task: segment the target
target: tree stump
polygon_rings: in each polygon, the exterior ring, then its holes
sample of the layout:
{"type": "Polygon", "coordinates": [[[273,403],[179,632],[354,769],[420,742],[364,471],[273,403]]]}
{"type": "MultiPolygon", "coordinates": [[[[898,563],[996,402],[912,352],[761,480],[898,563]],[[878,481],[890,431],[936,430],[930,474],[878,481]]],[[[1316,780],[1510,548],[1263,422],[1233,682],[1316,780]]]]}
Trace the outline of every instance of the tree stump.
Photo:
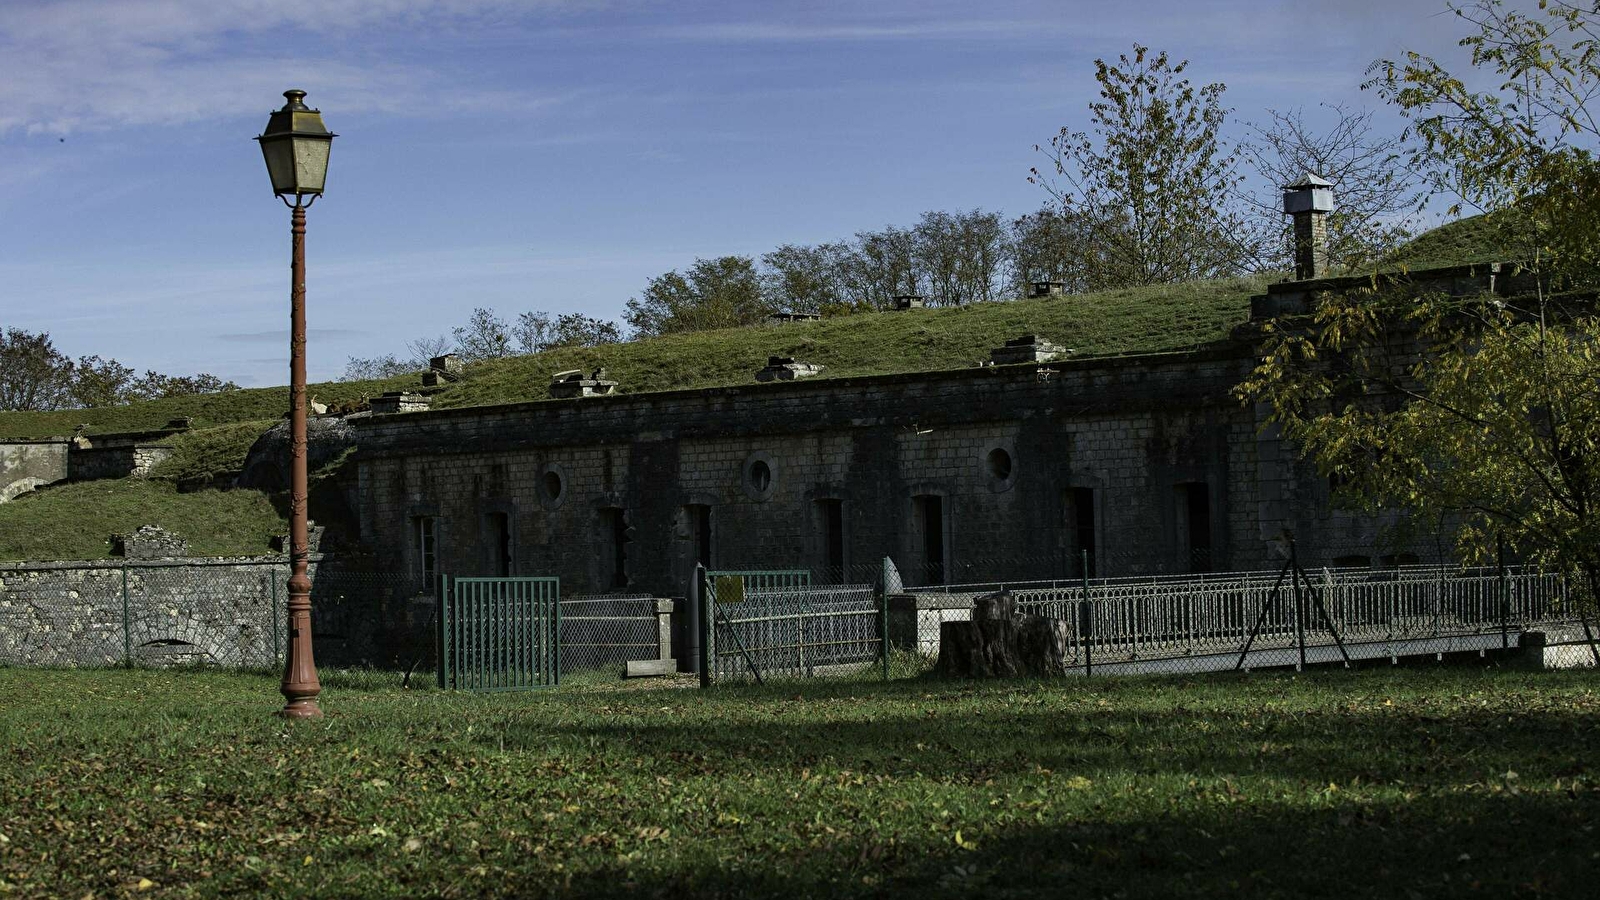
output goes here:
{"type": "Polygon", "coordinates": [[[967,677],[1003,677],[1061,675],[1067,671],[1073,632],[1069,621],[1028,614],[1017,614],[1014,597],[1006,590],[978,598],[971,621],[949,621],[941,623],[938,671],[945,675],[967,677]]]}

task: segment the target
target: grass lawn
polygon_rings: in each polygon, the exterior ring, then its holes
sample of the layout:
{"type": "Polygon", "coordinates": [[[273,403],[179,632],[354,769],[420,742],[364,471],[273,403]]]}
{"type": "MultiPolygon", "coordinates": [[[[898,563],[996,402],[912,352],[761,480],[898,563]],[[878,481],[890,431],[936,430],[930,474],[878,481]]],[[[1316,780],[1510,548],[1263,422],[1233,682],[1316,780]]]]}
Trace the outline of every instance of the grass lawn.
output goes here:
{"type": "Polygon", "coordinates": [[[1600,674],[1465,669],[1452,667],[1197,679],[973,683],[918,680],[671,691],[572,686],[544,694],[473,696],[393,687],[389,676],[330,674],[322,723],[289,726],[267,715],[276,700],[271,676],[185,672],[0,670],[0,896],[543,896],[1108,896],[1455,897],[1592,896],[1600,866],[1600,674]]]}

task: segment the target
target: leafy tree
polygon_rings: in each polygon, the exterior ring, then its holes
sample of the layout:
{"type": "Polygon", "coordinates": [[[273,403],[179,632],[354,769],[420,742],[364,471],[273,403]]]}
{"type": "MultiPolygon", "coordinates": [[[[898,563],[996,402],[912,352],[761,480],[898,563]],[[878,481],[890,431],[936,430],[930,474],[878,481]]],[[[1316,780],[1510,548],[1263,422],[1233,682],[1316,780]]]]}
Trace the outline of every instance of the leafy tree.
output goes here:
{"type": "Polygon", "coordinates": [[[411,361],[401,360],[393,354],[386,354],[381,356],[369,358],[349,357],[341,380],[350,381],[380,380],[417,371],[417,367],[411,361]]]}
{"type": "Polygon", "coordinates": [[[924,293],[925,284],[918,264],[916,235],[913,230],[888,226],[877,232],[866,231],[857,233],[848,253],[840,262],[840,275],[846,301],[881,309],[890,308],[894,296],[924,293]]]}
{"type": "Polygon", "coordinates": [[[1011,290],[1015,296],[1025,296],[1034,281],[1061,281],[1068,293],[1080,293],[1088,290],[1089,276],[1086,262],[1084,229],[1081,221],[1056,204],[1047,204],[1038,210],[1011,220],[1008,244],[1012,253],[1010,266],[1011,290]]]}
{"type": "Polygon", "coordinates": [[[170,376],[148,369],[144,375],[133,381],[128,392],[129,400],[152,400],[172,397],[224,392],[240,389],[237,384],[207,373],[200,373],[194,376],[170,376]]]}
{"type": "Polygon", "coordinates": [[[512,335],[507,323],[492,310],[485,308],[475,308],[466,325],[453,329],[453,335],[457,351],[465,362],[474,362],[512,356],[512,335]]]}
{"type": "Polygon", "coordinates": [[[822,309],[839,303],[842,295],[840,265],[849,250],[840,242],[812,246],[786,244],[762,256],[763,292],[773,307],[789,312],[806,313],[819,313],[822,309]]]}
{"type": "Polygon", "coordinates": [[[926,283],[927,293],[934,303],[940,305],[959,305],[971,302],[986,302],[996,299],[1001,288],[1001,277],[1008,250],[1006,229],[999,214],[977,210],[953,213],[932,211],[925,213],[913,231],[916,264],[926,283]]]}
{"type": "Polygon", "coordinates": [[[618,323],[576,313],[568,313],[557,317],[552,328],[549,347],[591,347],[619,343],[623,339],[618,323]]]}
{"type": "Polygon", "coordinates": [[[1249,264],[1249,248],[1238,239],[1243,218],[1234,199],[1241,179],[1236,162],[1218,136],[1229,111],[1220,104],[1226,86],[1218,82],[1196,87],[1184,76],[1189,62],[1172,63],[1165,52],[1152,55],[1147,47],[1135,44],[1132,56],[1122,54],[1115,64],[1095,60],[1101,99],[1089,105],[1093,134],[1061,129],[1045,151],[1057,180],[1033,168],[1030,181],[1043,185],[1074,220],[1082,223],[1089,290],[1166,283],[1234,274],[1249,264]]]}
{"type": "Polygon", "coordinates": [[[1374,63],[1367,87],[1374,89],[1410,120],[1409,165],[1428,177],[1434,187],[1458,197],[1452,213],[1470,209],[1488,213],[1510,255],[1524,266],[1552,278],[1580,283],[1593,280],[1600,263],[1600,204],[1600,163],[1594,158],[1600,127],[1590,101],[1600,89],[1600,10],[1591,4],[1546,0],[1530,13],[1507,7],[1498,0],[1482,0],[1450,9],[1474,30],[1459,42],[1470,51],[1470,64],[1495,86],[1479,90],[1480,78],[1463,79],[1432,58],[1416,52],[1374,63]]]}
{"type": "Polygon", "coordinates": [[[1344,483],[1341,499],[1370,509],[1387,508],[1457,528],[1464,553],[1482,560],[1498,535],[1515,554],[1582,575],[1588,603],[1600,595],[1600,327],[1595,304],[1595,200],[1600,197],[1589,147],[1597,133],[1586,104],[1600,81],[1592,8],[1553,2],[1538,14],[1523,14],[1488,0],[1455,10],[1474,30],[1464,39],[1475,71],[1461,77],[1419,53],[1377,64],[1373,85],[1411,120],[1409,159],[1439,187],[1452,187],[1464,203],[1486,210],[1534,271],[1519,296],[1457,297],[1396,292],[1325,297],[1311,318],[1271,325],[1261,365],[1239,391],[1245,400],[1270,404],[1272,421],[1319,469],[1344,483]],[[1562,281],[1568,292],[1549,292],[1550,280],[1562,281]],[[1469,89],[1468,82],[1497,84],[1488,90],[1469,89]]]}
{"type": "Polygon", "coordinates": [[[760,280],[751,257],[725,256],[712,259],[699,259],[684,273],[672,271],[651,279],[639,297],[627,300],[624,319],[639,337],[749,325],[762,321],[770,311],[763,299],[760,280]]]}
{"type": "Polygon", "coordinates": [[[134,378],[134,370],[113,359],[102,359],[97,355],[82,356],[74,365],[71,378],[70,397],[74,405],[85,408],[115,406],[130,402],[134,378]]]}
{"type": "Polygon", "coordinates": [[[1334,120],[1320,131],[1306,122],[1302,111],[1268,111],[1268,122],[1249,125],[1250,138],[1241,145],[1241,155],[1260,179],[1259,189],[1248,198],[1255,211],[1251,224],[1257,251],[1256,268],[1271,270],[1293,269],[1292,230],[1282,214],[1281,188],[1312,172],[1334,183],[1338,200],[1327,220],[1330,264],[1336,269],[1351,270],[1372,266],[1413,236],[1428,194],[1423,176],[1407,164],[1402,136],[1375,132],[1372,111],[1353,111],[1337,104],[1325,107],[1334,120]]]}
{"type": "Polygon", "coordinates": [[[71,360],[56,350],[47,332],[33,333],[13,327],[0,332],[0,410],[49,410],[58,408],[69,401],[73,366],[71,360]]]}

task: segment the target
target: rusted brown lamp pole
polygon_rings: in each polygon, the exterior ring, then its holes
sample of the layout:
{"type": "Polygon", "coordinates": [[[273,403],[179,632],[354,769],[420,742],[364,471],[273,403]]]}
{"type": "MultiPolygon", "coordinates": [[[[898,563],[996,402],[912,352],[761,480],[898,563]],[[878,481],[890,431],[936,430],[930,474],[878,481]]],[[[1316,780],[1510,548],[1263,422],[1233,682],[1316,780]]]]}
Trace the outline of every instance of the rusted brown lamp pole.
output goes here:
{"type": "Polygon", "coordinates": [[[291,510],[290,533],[292,573],[288,583],[288,649],[281,689],[287,703],[278,715],[288,718],[315,718],[323,715],[316,701],[321,689],[314,662],[310,614],[310,580],[308,576],[306,365],[305,266],[304,245],[306,210],[323,192],[333,133],[325,128],[318,110],[306,107],[302,90],[285,90],[286,105],[271,115],[265,131],[258,137],[275,195],[292,209],[291,335],[291,510]]]}

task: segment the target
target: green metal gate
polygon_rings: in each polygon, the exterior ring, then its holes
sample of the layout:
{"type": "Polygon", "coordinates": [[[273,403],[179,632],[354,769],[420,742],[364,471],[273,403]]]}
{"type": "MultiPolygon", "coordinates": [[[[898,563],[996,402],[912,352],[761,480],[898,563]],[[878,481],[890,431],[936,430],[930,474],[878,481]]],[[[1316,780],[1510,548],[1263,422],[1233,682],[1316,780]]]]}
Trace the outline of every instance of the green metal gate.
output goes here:
{"type": "Polygon", "coordinates": [[[539,689],[560,683],[560,592],[558,577],[506,577],[502,578],[449,578],[442,593],[441,623],[440,683],[444,688],[485,692],[539,689]]]}
{"type": "Polygon", "coordinates": [[[703,605],[702,622],[704,648],[706,655],[706,670],[702,672],[702,685],[708,684],[732,666],[748,671],[759,682],[763,676],[750,647],[745,647],[728,612],[730,608],[737,610],[748,596],[786,590],[809,588],[810,570],[707,570],[702,588],[703,605]]]}

